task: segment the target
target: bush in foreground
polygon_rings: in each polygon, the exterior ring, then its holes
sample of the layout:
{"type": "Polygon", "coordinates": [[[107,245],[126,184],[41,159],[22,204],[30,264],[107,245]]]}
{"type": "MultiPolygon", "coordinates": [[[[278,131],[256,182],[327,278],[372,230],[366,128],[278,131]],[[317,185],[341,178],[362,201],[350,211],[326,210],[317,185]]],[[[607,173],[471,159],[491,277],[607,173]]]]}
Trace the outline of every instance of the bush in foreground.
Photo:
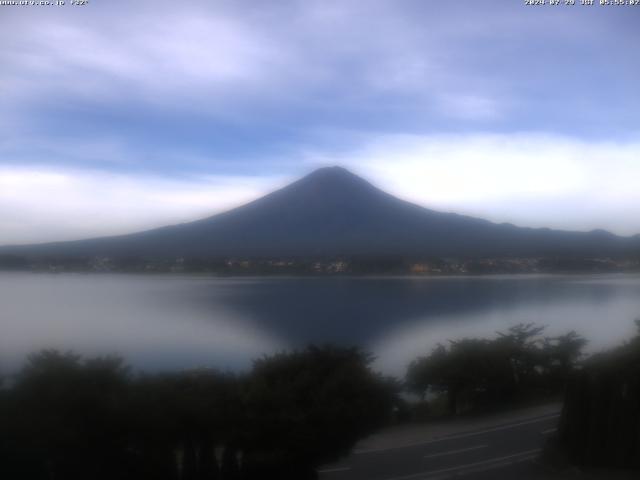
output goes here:
{"type": "Polygon", "coordinates": [[[638,335],[626,344],[616,349],[593,356],[585,363],[584,368],[573,377],[568,385],[557,437],[549,452],[553,457],[563,457],[569,464],[594,467],[640,468],[640,320],[636,320],[638,335]]]}
{"type": "Polygon", "coordinates": [[[45,351],[31,356],[11,387],[0,392],[0,466],[3,478],[38,479],[155,479],[297,479],[314,478],[316,467],[347,452],[357,440],[381,425],[389,417],[395,397],[395,385],[372,371],[369,356],[356,349],[310,347],[304,350],[260,358],[248,374],[238,376],[207,370],[137,376],[118,358],[83,359],[75,354],[45,351]]]}
{"type": "Polygon", "coordinates": [[[449,346],[439,345],[428,355],[417,359],[407,368],[406,385],[409,390],[423,397],[428,393],[446,396],[449,415],[453,415],[468,411],[497,407],[538,398],[543,398],[559,394],[563,391],[566,380],[575,368],[587,341],[574,332],[556,337],[543,337],[544,328],[533,324],[520,324],[492,339],[467,338],[450,342],[449,346]]]}

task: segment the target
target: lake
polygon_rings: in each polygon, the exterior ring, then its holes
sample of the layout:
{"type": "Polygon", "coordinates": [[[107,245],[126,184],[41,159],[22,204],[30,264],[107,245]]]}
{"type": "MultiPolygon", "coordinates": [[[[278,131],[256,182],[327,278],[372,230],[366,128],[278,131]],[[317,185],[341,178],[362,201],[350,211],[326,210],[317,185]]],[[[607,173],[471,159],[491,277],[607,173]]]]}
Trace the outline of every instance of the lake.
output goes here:
{"type": "Polygon", "coordinates": [[[313,344],[329,343],[360,346],[377,356],[375,367],[386,373],[401,375],[409,361],[441,342],[466,336],[495,336],[495,332],[524,321],[548,325],[549,335],[574,330],[588,338],[590,352],[620,343],[635,332],[634,319],[640,316],[640,275],[602,275],[582,276],[540,275],[461,277],[370,277],[232,278],[180,275],[70,274],[10,273],[0,273],[0,368],[5,371],[17,368],[27,353],[46,347],[74,350],[83,354],[119,353],[134,367],[147,370],[174,369],[208,366],[228,370],[248,369],[252,359],[267,353],[313,344]]]}

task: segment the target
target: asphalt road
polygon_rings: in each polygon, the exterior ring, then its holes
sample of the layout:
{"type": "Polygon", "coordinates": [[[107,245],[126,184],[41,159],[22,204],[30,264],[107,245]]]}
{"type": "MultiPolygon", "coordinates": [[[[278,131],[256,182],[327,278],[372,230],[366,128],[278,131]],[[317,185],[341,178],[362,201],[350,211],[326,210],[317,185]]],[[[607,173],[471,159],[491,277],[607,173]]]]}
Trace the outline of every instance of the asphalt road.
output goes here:
{"type": "Polygon", "coordinates": [[[338,463],[324,467],[318,471],[321,480],[432,480],[449,478],[490,479],[515,479],[541,478],[535,461],[541,452],[546,439],[555,431],[559,416],[559,405],[547,409],[526,411],[518,415],[511,414],[492,417],[489,421],[464,423],[458,422],[450,426],[441,424],[437,426],[435,435],[431,433],[428,425],[422,427],[424,434],[419,431],[382,434],[376,440],[357,447],[349,457],[338,463]]]}

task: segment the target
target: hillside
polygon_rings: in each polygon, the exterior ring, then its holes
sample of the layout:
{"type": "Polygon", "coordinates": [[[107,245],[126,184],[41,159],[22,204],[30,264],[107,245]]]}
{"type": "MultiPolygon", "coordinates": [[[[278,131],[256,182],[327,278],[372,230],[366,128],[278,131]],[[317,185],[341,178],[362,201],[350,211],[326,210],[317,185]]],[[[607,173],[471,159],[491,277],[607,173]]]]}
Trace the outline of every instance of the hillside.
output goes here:
{"type": "Polygon", "coordinates": [[[0,252],[27,255],[95,256],[198,257],[269,257],[292,256],[380,255],[434,256],[438,257],[485,256],[623,256],[640,252],[640,237],[620,237],[604,231],[574,232],[543,229],[520,228],[510,224],[496,224],[482,219],[431,210],[399,199],[380,190],[363,179],[340,167],[321,168],[285,187],[238,208],[197,221],[122,236],[35,245],[3,247],[0,252]]]}

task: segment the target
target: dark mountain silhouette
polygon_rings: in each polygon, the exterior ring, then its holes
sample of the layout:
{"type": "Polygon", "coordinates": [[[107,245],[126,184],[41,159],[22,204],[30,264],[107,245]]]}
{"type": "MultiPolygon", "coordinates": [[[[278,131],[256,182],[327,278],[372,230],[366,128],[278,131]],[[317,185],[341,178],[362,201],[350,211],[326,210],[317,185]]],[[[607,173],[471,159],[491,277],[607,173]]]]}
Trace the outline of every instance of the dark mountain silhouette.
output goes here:
{"type": "Polygon", "coordinates": [[[340,167],[321,168],[287,186],[243,206],[202,220],[127,235],[86,240],[2,248],[0,252],[33,255],[179,257],[256,257],[362,255],[453,256],[514,256],[553,255],[572,256],[625,255],[640,252],[640,237],[620,237],[604,231],[576,232],[516,227],[510,224],[496,224],[485,220],[449,213],[437,212],[399,199],[380,190],[363,179],[340,167]]]}

